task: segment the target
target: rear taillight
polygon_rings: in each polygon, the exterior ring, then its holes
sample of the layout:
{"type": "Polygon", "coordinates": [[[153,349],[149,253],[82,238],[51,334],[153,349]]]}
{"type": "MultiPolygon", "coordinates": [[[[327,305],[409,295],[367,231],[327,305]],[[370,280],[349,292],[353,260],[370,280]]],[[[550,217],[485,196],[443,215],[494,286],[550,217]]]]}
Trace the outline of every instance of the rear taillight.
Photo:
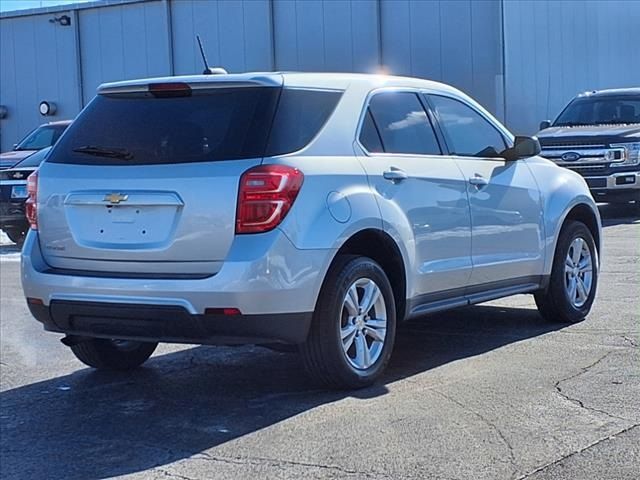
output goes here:
{"type": "Polygon", "coordinates": [[[281,223],[293,204],[302,185],[304,176],[300,170],[292,167],[280,165],[262,165],[246,171],[242,176],[240,181],[236,220],[236,233],[241,234],[265,232],[271,230],[281,223]]]}
{"type": "Polygon", "coordinates": [[[32,230],[38,230],[37,217],[37,201],[38,179],[38,172],[34,171],[27,179],[27,192],[28,196],[25,204],[26,216],[32,230]]]}

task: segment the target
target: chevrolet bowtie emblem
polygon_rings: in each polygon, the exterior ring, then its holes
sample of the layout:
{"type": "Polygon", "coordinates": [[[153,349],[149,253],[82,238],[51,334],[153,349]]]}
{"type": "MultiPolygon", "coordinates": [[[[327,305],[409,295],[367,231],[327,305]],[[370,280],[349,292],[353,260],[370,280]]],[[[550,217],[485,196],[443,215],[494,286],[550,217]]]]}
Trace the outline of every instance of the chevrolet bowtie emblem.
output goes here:
{"type": "Polygon", "coordinates": [[[112,204],[118,204],[122,202],[127,201],[128,197],[128,195],[119,193],[112,193],[105,196],[103,200],[108,202],[112,204]]]}

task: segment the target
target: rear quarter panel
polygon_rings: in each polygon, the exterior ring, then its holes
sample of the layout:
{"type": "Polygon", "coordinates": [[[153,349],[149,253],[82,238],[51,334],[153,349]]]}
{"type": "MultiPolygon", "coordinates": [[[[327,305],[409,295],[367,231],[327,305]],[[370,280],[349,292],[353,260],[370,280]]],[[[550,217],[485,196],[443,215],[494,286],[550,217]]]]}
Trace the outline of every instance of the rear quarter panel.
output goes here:
{"type": "Polygon", "coordinates": [[[304,175],[303,186],[291,210],[279,228],[283,231],[298,249],[339,249],[348,238],[359,231],[369,228],[383,229],[378,208],[367,181],[366,176],[358,159],[353,156],[320,157],[310,156],[283,158],[276,163],[288,164],[301,170],[304,175]]]}

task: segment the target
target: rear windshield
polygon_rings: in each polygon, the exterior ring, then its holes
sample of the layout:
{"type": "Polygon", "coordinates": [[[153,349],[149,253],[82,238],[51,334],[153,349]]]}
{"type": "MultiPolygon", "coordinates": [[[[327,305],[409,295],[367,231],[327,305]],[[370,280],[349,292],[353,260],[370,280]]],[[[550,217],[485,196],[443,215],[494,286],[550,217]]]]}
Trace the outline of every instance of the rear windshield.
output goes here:
{"type": "Polygon", "coordinates": [[[135,165],[203,162],[252,158],[293,152],[307,145],[320,130],[336,106],[341,94],[337,92],[306,90],[290,90],[277,87],[234,87],[192,92],[190,96],[156,98],[148,94],[98,95],[86,108],[55,147],[48,161],[54,163],[135,165]]]}
{"type": "Polygon", "coordinates": [[[613,96],[608,96],[579,98],[571,102],[559,116],[553,126],[597,125],[618,124],[627,124],[640,123],[640,96],[631,96],[627,95],[613,96]]]}

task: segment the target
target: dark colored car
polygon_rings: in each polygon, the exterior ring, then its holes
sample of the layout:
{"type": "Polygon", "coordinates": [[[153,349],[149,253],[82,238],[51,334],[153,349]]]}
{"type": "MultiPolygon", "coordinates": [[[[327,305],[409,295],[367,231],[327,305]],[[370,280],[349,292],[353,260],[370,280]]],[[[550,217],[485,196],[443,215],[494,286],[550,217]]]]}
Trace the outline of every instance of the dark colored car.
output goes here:
{"type": "Polygon", "coordinates": [[[52,147],[46,147],[31,155],[12,168],[0,171],[0,228],[6,233],[10,240],[19,245],[23,243],[24,239],[29,228],[29,225],[25,215],[25,203],[27,199],[27,177],[37,169],[48,154],[52,147]]]}
{"type": "Polygon", "coordinates": [[[71,119],[62,121],[51,122],[40,126],[33,130],[14,146],[13,150],[0,154],[0,170],[14,167],[18,163],[41,149],[54,145],[58,139],[71,123],[71,119]]]}
{"type": "Polygon", "coordinates": [[[622,202],[635,201],[640,204],[640,88],[627,88],[595,91],[579,95],[568,104],[553,123],[545,121],[540,124],[541,131],[537,135],[542,147],[541,155],[552,160],[562,166],[580,173],[585,179],[595,200],[603,202],[622,202]]]}

